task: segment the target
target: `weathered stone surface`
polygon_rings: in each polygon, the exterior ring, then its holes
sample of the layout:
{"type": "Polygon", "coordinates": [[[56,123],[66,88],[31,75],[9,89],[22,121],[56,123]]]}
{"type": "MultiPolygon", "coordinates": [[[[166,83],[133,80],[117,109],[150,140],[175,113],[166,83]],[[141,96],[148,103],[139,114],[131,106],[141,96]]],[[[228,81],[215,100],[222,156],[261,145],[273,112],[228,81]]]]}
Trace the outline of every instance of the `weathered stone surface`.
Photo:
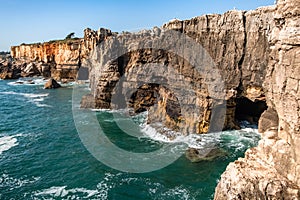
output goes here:
{"type": "Polygon", "coordinates": [[[30,63],[18,60],[14,60],[9,56],[5,57],[0,59],[0,78],[3,79],[16,79],[22,77],[35,76],[39,76],[40,74],[40,72],[37,67],[35,63],[30,63]]]}
{"type": "MultiPolygon", "coordinates": [[[[275,7],[271,7],[261,8],[251,12],[235,11],[229,11],[221,15],[207,15],[183,21],[175,20],[163,25],[162,29],[145,30],[138,33],[109,34],[110,37],[104,38],[104,45],[97,48],[90,60],[91,71],[90,76],[92,97],[94,95],[96,108],[113,108],[112,98],[115,93],[115,88],[122,76],[126,73],[127,81],[121,86],[133,89],[142,81],[148,82],[147,76],[138,77],[137,74],[144,74],[146,63],[157,63],[181,73],[186,81],[193,83],[193,90],[197,93],[196,97],[187,98],[184,102],[168,97],[173,96],[179,98],[173,88],[168,88],[173,94],[159,90],[160,99],[156,100],[156,107],[148,117],[149,122],[161,121],[168,127],[186,134],[193,133],[203,133],[225,129],[238,129],[236,114],[236,98],[245,97],[254,102],[266,101],[262,85],[265,78],[269,52],[267,33],[276,24],[271,21],[275,7]],[[176,38],[169,40],[168,30],[180,31],[201,45],[213,60],[214,64],[221,74],[224,85],[225,98],[215,98],[211,91],[209,78],[216,79],[216,77],[207,77],[211,72],[197,72],[194,66],[186,60],[175,54],[167,51],[151,48],[157,43],[163,47],[168,42],[176,46],[176,38]],[[107,60],[120,52],[126,52],[113,60],[107,60]],[[135,47],[139,47],[139,50],[131,50],[135,47]],[[218,117],[226,115],[224,120],[218,117]],[[135,72],[128,76],[129,71],[135,72]],[[179,102],[181,110],[177,108],[179,102]],[[213,113],[213,109],[218,112],[213,113]]],[[[145,99],[138,97],[139,101],[132,105],[136,111],[149,109],[145,107],[153,106],[153,103],[145,104],[145,99]]],[[[257,123],[259,116],[266,107],[246,117],[254,123],[257,123]]],[[[95,46],[99,43],[95,34],[90,31],[89,38],[89,46],[95,46]]],[[[186,89],[173,78],[166,78],[166,83],[171,83],[182,90],[186,89]]],[[[168,74],[168,70],[159,69],[162,76],[168,74]]],[[[245,112],[253,112],[253,109],[249,108],[245,112]]],[[[144,96],[149,99],[149,94],[144,96]]],[[[190,55],[186,51],[184,55],[190,55]]],[[[200,52],[198,54],[205,54],[200,52]]]]}
{"type": "Polygon", "coordinates": [[[61,86],[60,84],[56,82],[57,81],[52,78],[51,78],[45,83],[44,88],[45,89],[54,89],[62,87],[61,86]]]}
{"type": "Polygon", "coordinates": [[[93,96],[90,94],[88,95],[83,96],[83,97],[80,104],[81,104],[81,108],[91,108],[95,107],[95,102],[96,104],[95,100],[94,96],[93,96]]]}
{"type": "MultiPolygon", "coordinates": [[[[11,47],[11,53],[13,58],[17,60],[25,62],[35,66],[39,65],[39,73],[45,77],[51,77],[57,80],[67,79],[68,80],[75,80],[76,78],[78,69],[80,65],[80,48],[82,41],[81,39],[75,39],[73,40],[57,41],[33,44],[23,44],[19,46],[15,46],[11,47]]],[[[29,73],[24,73],[20,75],[24,77],[33,76],[29,73]]]]}
{"type": "Polygon", "coordinates": [[[221,179],[216,189],[215,199],[300,199],[300,161],[299,157],[300,149],[299,145],[300,139],[300,119],[299,96],[300,64],[299,60],[300,46],[300,16],[300,2],[291,0],[278,0],[276,8],[274,12],[273,19],[270,19],[270,24],[275,24],[268,35],[269,50],[268,63],[265,73],[266,75],[263,85],[269,109],[263,113],[259,123],[259,127],[263,137],[258,146],[246,152],[245,158],[241,158],[228,166],[221,179]]]}
{"type": "Polygon", "coordinates": [[[263,133],[269,130],[273,130],[277,131],[278,129],[278,123],[279,123],[277,111],[272,108],[268,108],[267,110],[263,112],[259,120],[258,132],[263,133]]]}

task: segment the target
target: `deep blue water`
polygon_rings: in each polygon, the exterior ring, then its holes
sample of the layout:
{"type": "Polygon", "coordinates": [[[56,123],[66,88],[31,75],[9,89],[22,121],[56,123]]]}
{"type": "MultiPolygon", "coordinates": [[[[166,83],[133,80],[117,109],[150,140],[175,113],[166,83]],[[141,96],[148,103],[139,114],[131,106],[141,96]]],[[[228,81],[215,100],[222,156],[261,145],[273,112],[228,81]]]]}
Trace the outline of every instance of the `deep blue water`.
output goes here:
{"type": "MultiPolygon", "coordinates": [[[[218,180],[228,164],[244,154],[245,150],[257,144],[259,137],[251,128],[239,131],[229,131],[216,134],[210,134],[204,137],[209,142],[217,142],[219,146],[228,151],[227,155],[213,160],[196,163],[192,163],[183,155],[176,161],[170,165],[160,170],[147,173],[129,173],[118,171],[106,166],[93,157],[86,149],[82,143],[75,127],[72,112],[72,86],[68,86],[55,90],[44,90],[42,85],[11,85],[9,81],[0,80],[0,199],[126,199],[212,199],[218,180]]],[[[156,141],[146,136],[141,139],[130,137],[116,127],[115,119],[109,111],[97,112],[97,117],[108,134],[109,139],[123,149],[133,149],[137,151],[150,151],[161,147],[162,142],[156,141]]]]}

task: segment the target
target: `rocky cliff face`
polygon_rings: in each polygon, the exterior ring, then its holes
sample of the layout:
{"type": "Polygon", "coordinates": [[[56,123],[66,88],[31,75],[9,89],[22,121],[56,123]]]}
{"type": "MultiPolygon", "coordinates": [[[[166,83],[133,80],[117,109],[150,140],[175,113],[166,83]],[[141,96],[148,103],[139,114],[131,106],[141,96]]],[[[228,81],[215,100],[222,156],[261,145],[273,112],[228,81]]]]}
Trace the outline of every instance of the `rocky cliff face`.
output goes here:
{"type": "Polygon", "coordinates": [[[19,46],[15,46],[11,47],[11,54],[14,59],[20,62],[27,63],[32,63],[37,66],[39,73],[35,75],[42,75],[45,77],[52,77],[58,80],[75,80],[80,63],[80,59],[82,40],[80,39],[67,40],[48,42],[41,44],[24,44],[19,46]]]}
{"type": "Polygon", "coordinates": [[[270,30],[268,37],[269,48],[268,65],[265,72],[266,74],[263,85],[269,108],[261,117],[259,125],[260,131],[263,131],[261,140],[258,147],[251,149],[246,152],[245,158],[241,158],[228,166],[221,179],[216,189],[215,199],[300,199],[300,161],[299,157],[300,149],[298,144],[300,141],[300,118],[299,113],[300,103],[299,99],[300,95],[299,91],[300,69],[299,58],[300,46],[300,1],[282,0],[277,2],[277,6],[273,16],[270,21],[276,25],[270,30]]]}
{"type": "Polygon", "coordinates": [[[38,76],[51,77],[57,80],[66,81],[72,81],[76,80],[78,71],[82,63],[97,44],[104,40],[107,36],[112,34],[109,30],[100,28],[97,32],[90,29],[84,30],[84,38],[59,40],[42,43],[30,44],[22,44],[19,46],[15,46],[11,47],[11,53],[12,59],[3,60],[2,64],[0,67],[0,78],[7,79],[31,76],[38,76]]]}
{"type": "Polygon", "coordinates": [[[230,128],[237,128],[235,121],[245,119],[254,123],[259,121],[259,129],[262,133],[262,139],[257,147],[247,151],[245,158],[241,158],[228,166],[216,189],[215,199],[300,199],[299,184],[299,149],[297,144],[299,140],[299,60],[297,56],[299,52],[299,2],[282,0],[275,6],[263,7],[250,12],[230,11],[222,15],[207,15],[183,21],[177,20],[163,25],[162,29],[156,28],[152,30],[131,34],[114,35],[106,38],[104,43],[94,53],[90,60],[90,67],[91,94],[85,97],[82,102],[82,107],[115,108],[114,95],[120,94],[117,99],[122,99],[124,107],[132,107],[135,112],[147,110],[152,112],[148,122],[162,121],[167,126],[186,134],[193,133],[204,133],[211,130],[211,119],[221,123],[223,129],[230,128]],[[224,81],[224,99],[212,98],[205,75],[196,73],[194,65],[187,61],[186,57],[177,55],[163,48],[159,49],[154,44],[158,43],[165,48],[163,41],[173,43],[179,38],[168,35],[166,30],[174,30],[185,34],[203,46],[214,62],[224,81]],[[172,69],[178,72],[187,80],[194,83],[193,89],[197,95],[185,101],[176,96],[176,91],[164,86],[163,82],[175,84],[179,82],[171,78],[156,77],[156,84],[149,84],[151,80],[145,76],[140,76],[147,69],[147,63],[164,64],[154,70],[160,73],[168,73],[168,69],[172,69]],[[225,121],[218,119],[217,115],[212,115],[213,107],[225,105],[225,121]],[[124,87],[130,89],[124,93],[117,92],[124,87]],[[185,105],[194,105],[189,109],[185,109],[185,105]],[[128,74],[123,81],[124,74],[128,74]]]}
{"type": "MultiPolygon", "coordinates": [[[[257,123],[261,113],[266,109],[265,96],[262,85],[265,78],[269,55],[268,33],[275,25],[272,20],[275,7],[270,6],[249,12],[237,11],[229,11],[222,15],[207,15],[183,21],[176,20],[166,24],[161,29],[156,27],[152,30],[147,30],[136,33],[129,33],[118,35],[109,35],[93,54],[90,60],[92,66],[90,76],[92,94],[84,98],[82,107],[113,108],[112,97],[116,92],[116,86],[127,87],[131,90],[150,87],[146,83],[153,80],[146,76],[137,77],[147,70],[146,62],[164,65],[155,72],[160,72],[158,82],[171,69],[180,74],[185,81],[189,81],[194,84],[191,89],[195,91],[196,95],[185,99],[177,99],[176,93],[167,92],[168,88],[159,82],[155,90],[147,94],[140,92],[124,99],[125,102],[131,101],[131,105],[135,111],[148,110],[152,111],[148,122],[161,121],[170,128],[180,131],[185,134],[194,133],[204,133],[217,130],[238,128],[237,120],[247,120],[253,123],[257,123]],[[195,61],[200,54],[210,57],[224,84],[224,89],[219,93],[224,93],[224,97],[217,97],[211,94],[210,81],[217,78],[218,74],[214,74],[215,78],[209,77],[207,71],[196,72],[197,67],[202,69],[208,63],[190,63],[190,57],[179,56],[169,51],[173,47],[180,49],[174,42],[180,38],[171,31],[182,33],[205,49],[193,52],[186,49],[181,49],[184,55],[189,54],[195,55],[195,61]],[[155,110],[149,108],[154,105],[144,102],[156,102],[155,110]],[[119,57],[114,60],[107,59],[119,53],[119,57]],[[121,77],[126,77],[126,83],[120,83],[121,77]],[[145,84],[137,84],[143,80],[145,84]],[[165,67],[166,71],[161,70],[165,67]],[[224,115],[224,118],[218,117],[224,115]]],[[[165,81],[174,90],[172,86],[177,84],[177,89],[185,88],[185,86],[179,86],[176,79],[167,77],[165,81]]]]}

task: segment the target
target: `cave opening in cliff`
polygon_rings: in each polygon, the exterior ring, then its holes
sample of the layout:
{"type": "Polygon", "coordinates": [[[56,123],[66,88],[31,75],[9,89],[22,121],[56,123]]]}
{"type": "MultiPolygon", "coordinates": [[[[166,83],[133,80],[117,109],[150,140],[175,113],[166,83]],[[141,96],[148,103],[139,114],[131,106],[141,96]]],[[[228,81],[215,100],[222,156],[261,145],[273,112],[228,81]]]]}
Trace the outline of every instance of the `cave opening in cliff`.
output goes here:
{"type": "Polygon", "coordinates": [[[162,114],[165,113],[171,121],[177,122],[180,118],[182,116],[181,111],[181,110],[178,98],[168,89],[164,87],[159,84],[153,83],[149,83],[151,84],[145,84],[140,87],[132,94],[130,99],[129,100],[129,106],[134,109],[135,114],[136,113],[140,113],[145,111],[149,111],[150,107],[157,106],[155,109],[157,109],[157,110],[153,112],[158,112],[162,114]]]}
{"type": "Polygon", "coordinates": [[[251,124],[253,124],[258,125],[258,121],[262,113],[267,109],[267,105],[265,100],[258,100],[252,101],[249,99],[245,97],[241,97],[236,99],[236,103],[235,116],[236,120],[240,122],[241,121],[247,121],[251,124]]]}
{"type": "Polygon", "coordinates": [[[157,103],[159,96],[159,84],[155,84],[154,83],[150,84],[145,84],[140,87],[132,94],[130,99],[129,100],[129,106],[133,108],[135,113],[140,113],[146,111],[152,106],[157,103]]]}

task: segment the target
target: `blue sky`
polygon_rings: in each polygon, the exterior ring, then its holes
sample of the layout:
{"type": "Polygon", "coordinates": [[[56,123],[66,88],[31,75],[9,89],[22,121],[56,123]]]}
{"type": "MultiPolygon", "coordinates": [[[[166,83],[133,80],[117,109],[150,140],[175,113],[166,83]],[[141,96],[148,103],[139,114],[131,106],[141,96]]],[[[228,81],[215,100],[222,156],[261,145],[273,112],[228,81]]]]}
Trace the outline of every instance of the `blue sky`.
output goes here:
{"type": "Polygon", "coordinates": [[[223,13],[234,8],[242,10],[247,10],[254,9],[261,6],[274,4],[274,0],[179,0],[147,0],[149,1],[135,0],[80,0],[48,0],[0,0],[0,16],[1,20],[0,37],[0,51],[9,50],[11,45],[18,45],[22,43],[42,42],[54,39],[62,39],[71,32],[75,32],[76,37],[82,37],[84,29],[88,27],[95,29],[102,27],[108,28],[114,31],[128,31],[159,26],[173,18],[186,19],[205,14],[214,13],[223,13]]]}

